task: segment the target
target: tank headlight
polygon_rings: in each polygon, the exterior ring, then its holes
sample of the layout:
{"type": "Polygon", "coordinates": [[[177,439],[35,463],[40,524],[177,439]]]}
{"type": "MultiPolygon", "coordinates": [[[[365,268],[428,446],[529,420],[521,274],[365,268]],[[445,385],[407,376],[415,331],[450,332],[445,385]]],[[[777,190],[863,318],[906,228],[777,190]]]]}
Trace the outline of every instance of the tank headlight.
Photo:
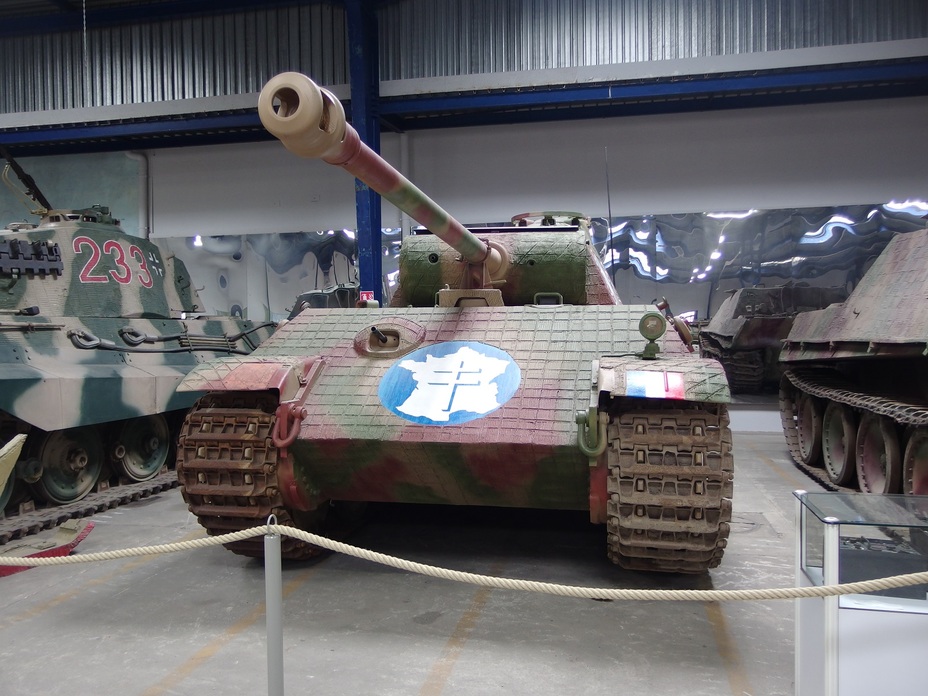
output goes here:
{"type": "Polygon", "coordinates": [[[667,323],[665,319],[660,313],[654,312],[647,312],[641,318],[639,324],[639,330],[643,337],[650,341],[654,341],[662,336],[665,332],[667,327],[667,323]]]}

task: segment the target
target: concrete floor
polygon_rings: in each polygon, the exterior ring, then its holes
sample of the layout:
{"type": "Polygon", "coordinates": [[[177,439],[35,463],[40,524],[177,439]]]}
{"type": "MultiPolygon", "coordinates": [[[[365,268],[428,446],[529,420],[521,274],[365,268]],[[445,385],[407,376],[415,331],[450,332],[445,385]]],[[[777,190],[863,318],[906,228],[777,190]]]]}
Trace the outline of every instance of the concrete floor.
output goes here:
{"type": "MultiPolygon", "coordinates": [[[[793,601],[724,603],[670,602],[603,602],[479,588],[406,573],[342,555],[284,568],[284,685],[288,694],[353,694],[473,696],[487,694],[627,694],[711,696],[784,696],[793,694],[793,601]]],[[[214,547],[205,550],[62,567],[36,568],[0,579],[0,695],[117,694],[150,696],[267,693],[263,564],[214,547]]],[[[605,559],[604,528],[591,526],[582,514],[375,507],[349,543],[409,559],[466,571],[597,587],[711,588],[721,589],[787,587],[794,583],[794,489],[822,490],[791,465],[780,432],[734,433],[736,477],[731,538],[722,565],[705,577],[668,577],[620,570],[605,559]]],[[[76,550],[82,554],[192,539],[204,534],[175,489],[94,517],[95,528],[76,550]]]]}

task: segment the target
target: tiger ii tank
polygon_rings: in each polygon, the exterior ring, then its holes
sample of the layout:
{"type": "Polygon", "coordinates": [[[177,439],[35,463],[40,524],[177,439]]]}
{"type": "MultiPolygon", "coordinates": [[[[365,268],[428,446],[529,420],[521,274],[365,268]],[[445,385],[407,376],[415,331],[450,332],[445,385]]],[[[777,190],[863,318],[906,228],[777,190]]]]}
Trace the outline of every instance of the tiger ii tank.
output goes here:
{"type": "Polygon", "coordinates": [[[227,317],[200,316],[202,306],[185,265],[150,241],[127,234],[105,205],[79,209],[55,209],[7,152],[8,165],[2,178],[41,215],[38,223],[14,223],[0,232],[0,397],[0,543],[124,501],[117,494],[112,500],[89,502],[91,496],[125,483],[131,486],[152,481],[173,464],[176,439],[184,411],[195,403],[198,395],[174,391],[188,370],[219,355],[246,355],[272,333],[275,325],[227,317]],[[26,192],[17,190],[8,176],[12,169],[27,186],[26,192]]]}
{"type": "MultiPolygon", "coordinates": [[[[208,392],[186,416],[179,441],[177,472],[185,501],[211,535],[262,525],[272,513],[280,523],[315,531],[342,504],[363,502],[487,506],[588,511],[592,523],[605,525],[608,557],[624,568],[699,574],[720,564],[729,533],[734,469],[727,409],[730,394],[721,365],[688,352],[677,337],[663,339],[668,319],[651,306],[623,306],[590,240],[588,219],[573,225],[466,229],[361,141],[336,98],[299,73],[284,73],[273,78],[261,92],[258,109],[263,123],[291,152],[341,167],[411,216],[431,233],[410,235],[402,241],[398,286],[387,307],[307,308],[284,324],[250,356],[221,358],[196,367],[179,388],[208,392]]],[[[320,550],[287,536],[282,548],[285,558],[307,558],[320,550]]],[[[227,544],[232,551],[252,557],[264,554],[260,538],[227,544]]]]}

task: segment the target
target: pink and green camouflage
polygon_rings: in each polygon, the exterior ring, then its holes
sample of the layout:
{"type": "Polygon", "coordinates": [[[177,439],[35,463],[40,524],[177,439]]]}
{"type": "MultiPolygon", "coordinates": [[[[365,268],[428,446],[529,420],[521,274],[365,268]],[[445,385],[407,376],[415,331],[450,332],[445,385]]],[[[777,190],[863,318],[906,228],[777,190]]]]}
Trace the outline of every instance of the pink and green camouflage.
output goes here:
{"type": "MultiPolygon", "coordinates": [[[[250,356],[220,358],[193,369],[179,388],[209,392],[187,416],[179,443],[178,476],[189,508],[212,535],[262,524],[273,513],[280,522],[318,531],[326,512],[350,501],[587,510],[593,523],[606,524],[608,557],[626,568],[697,573],[719,565],[730,530],[733,465],[727,410],[729,391],[720,363],[695,356],[676,336],[660,343],[668,320],[650,306],[623,306],[590,240],[588,220],[578,216],[573,225],[466,229],[359,140],[336,98],[303,75],[288,72],[272,79],[260,94],[259,113],[265,126],[294,153],[341,166],[430,230],[402,240],[398,289],[387,308],[307,309],[282,326],[250,356]]],[[[319,551],[301,541],[284,538],[284,557],[305,558],[319,551]]],[[[261,556],[261,539],[228,544],[238,554],[261,556]]]]}

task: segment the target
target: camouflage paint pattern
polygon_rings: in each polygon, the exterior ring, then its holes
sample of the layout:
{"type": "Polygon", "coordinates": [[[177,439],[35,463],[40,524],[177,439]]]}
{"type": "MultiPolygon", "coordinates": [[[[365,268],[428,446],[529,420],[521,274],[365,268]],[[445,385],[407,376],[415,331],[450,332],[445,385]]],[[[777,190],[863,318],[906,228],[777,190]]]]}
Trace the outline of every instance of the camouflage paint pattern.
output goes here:
{"type": "MultiPolygon", "coordinates": [[[[627,355],[642,351],[645,341],[637,331],[638,318],[649,309],[643,306],[528,306],[457,308],[422,307],[340,310],[306,310],[282,327],[249,357],[220,359],[193,369],[180,388],[201,391],[233,390],[249,381],[236,373],[252,372],[268,362],[295,366],[305,356],[320,357],[324,364],[305,404],[306,412],[297,440],[290,450],[302,494],[311,500],[364,500],[577,509],[588,508],[589,460],[577,447],[576,412],[589,409],[594,381],[594,362],[607,354],[627,355]],[[522,381],[513,397],[493,412],[465,423],[440,425],[411,423],[387,409],[378,393],[387,371],[417,349],[450,341],[480,342],[506,352],[519,367],[522,381]],[[380,353],[369,341],[371,326],[399,335],[399,347],[380,353]]],[[[602,359],[599,369],[604,375],[629,368],[679,374],[686,380],[685,400],[727,402],[727,386],[717,362],[694,359],[642,361],[633,356],[602,359]]],[[[603,379],[603,390],[624,399],[624,382],[603,379]]]]}
{"type": "Polygon", "coordinates": [[[778,350],[789,332],[794,317],[801,312],[807,312],[843,301],[847,298],[847,291],[841,287],[825,288],[786,285],[772,288],[745,288],[733,291],[721,306],[700,334],[710,336],[725,350],[750,350],[760,348],[773,347],[778,350]]]}
{"type": "MultiPolygon", "coordinates": [[[[212,534],[260,523],[268,513],[295,525],[331,501],[376,501],[590,510],[591,521],[611,524],[608,543],[615,561],[657,570],[701,572],[719,563],[729,529],[732,464],[725,403],[731,398],[719,363],[684,354],[675,334],[664,339],[665,350],[654,360],[641,359],[646,342],[639,331],[644,315],[665,325],[663,317],[644,306],[622,306],[583,225],[539,231],[464,229],[371,151],[350,143],[358,137],[352,128],[333,119],[341,106],[306,78],[289,73],[269,81],[258,102],[262,121],[291,151],[341,165],[435,233],[405,238],[400,251],[400,286],[388,308],[306,309],[284,324],[250,356],[222,358],[192,369],[178,389],[210,392],[188,415],[179,442],[178,473],[189,508],[212,534]],[[457,306],[442,302],[446,284],[457,306]],[[313,118],[299,117],[305,104],[313,118]]],[[[293,543],[284,557],[301,558],[316,551],[293,543]]],[[[247,555],[262,555],[261,547],[236,543],[229,548],[247,555]]]]}
{"type": "MultiPolygon", "coordinates": [[[[505,305],[534,303],[535,293],[558,291],[566,304],[589,304],[586,282],[589,253],[585,246],[587,235],[581,230],[574,232],[533,232],[527,231],[480,233],[487,239],[491,239],[505,249],[511,264],[504,283],[499,286],[505,305]]],[[[401,294],[390,301],[393,306],[408,304],[427,306],[434,304],[436,294],[443,286],[462,287],[462,268],[457,252],[432,235],[414,235],[403,240],[399,269],[401,294]]]]}
{"type": "Polygon", "coordinates": [[[928,322],[928,229],[894,236],[844,303],[797,315],[779,356],[784,372],[779,394],[782,425],[790,453],[799,465],[812,473],[819,472],[833,484],[876,494],[928,494],[928,322]]]}
{"type": "Polygon", "coordinates": [[[852,358],[871,359],[882,356],[923,356],[928,342],[928,283],[928,229],[895,236],[874,263],[845,302],[816,311],[805,312],[795,318],[780,359],[790,363],[825,359],[852,358]]]}
{"type": "Polygon", "coordinates": [[[230,317],[198,318],[199,300],[183,262],[162,255],[156,244],[125,234],[103,207],[80,210],[52,210],[44,216],[38,227],[13,229],[0,234],[0,379],[0,426],[5,443],[15,432],[34,433],[23,449],[23,457],[32,456],[45,433],[177,411],[191,407],[198,395],[174,391],[185,374],[203,361],[232,353],[247,354],[273,331],[272,327],[230,317]]]}
{"type": "Polygon", "coordinates": [[[848,293],[842,287],[823,288],[789,285],[767,288],[744,288],[732,291],[706,326],[700,331],[699,340],[702,357],[719,359],[725,367],[733,393],[754,393],[762,391],[765,386],[775,386],[780,378],[778,358],[782,342],[788,334],[794,318],[799,313],[821,308],[846,299],[848,293]]]}

